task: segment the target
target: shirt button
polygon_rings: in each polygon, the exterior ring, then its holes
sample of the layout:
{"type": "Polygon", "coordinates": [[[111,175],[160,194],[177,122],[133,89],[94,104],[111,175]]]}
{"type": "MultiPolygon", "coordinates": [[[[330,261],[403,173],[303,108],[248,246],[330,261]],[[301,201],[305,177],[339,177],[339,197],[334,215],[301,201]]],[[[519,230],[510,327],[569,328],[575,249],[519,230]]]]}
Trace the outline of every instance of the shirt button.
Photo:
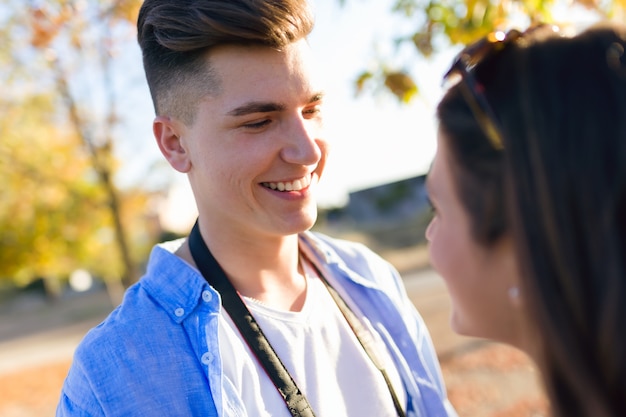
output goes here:
{"type": "Polygon", "coordinates": [[[212,354],[209,352],[207,352],[203,354],[201,358],[201,362],[205,365],[209,365],[212,359],[212,354]]]}
{"type": "Polygon", "coordinates": [[[177,308],[174,313],[177,317],[181,317],[183,316],[185,312],[183,308],[177,308]]]}
{"type": "Polygon", "coordinates": [[[213,296],[210,291],[206,290],[202,292],[202,298],[204,302],[209,302],[212,300],[213,296]]]}

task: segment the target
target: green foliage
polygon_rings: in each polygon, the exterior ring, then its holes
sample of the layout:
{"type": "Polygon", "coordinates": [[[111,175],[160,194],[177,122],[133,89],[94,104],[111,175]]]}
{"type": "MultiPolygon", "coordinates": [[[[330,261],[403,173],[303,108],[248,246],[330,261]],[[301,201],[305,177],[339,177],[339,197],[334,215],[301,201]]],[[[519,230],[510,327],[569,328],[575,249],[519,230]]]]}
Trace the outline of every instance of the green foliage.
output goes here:
{"type": "MultiPolygon", "coordinates": [[[[413,45],[417,56],[427,59],[443,48],[468,44],[496,30],[502,30],[538,22],[565,24],[572,22],[556,22],[553,12],[555,5],[567,8],[587,9],[588,13],[593,13],[597,18],[616,19],[624,19],[626,11],[626,0],[612,1],[588,0],[576,0],[569,2],[561,0],[532,0],[528,1],[514,0],[497,1],[493,0],[443,0],[439,1],[415,0],[396,0],[391,8],[392,13],[415,23],[415,32],[410,36],[405,36],[396,42],[413,45]]],[[[419,94],[419,83],[405,68],[389,68],[389,63],[381,63],[375,71],[370,70],[361,74],[355,82],[357,93],[363,92],[369,84],[382,85],[401,102],[406,103],[419,94]],[[403,82],[397,82],[398,75],[402,76],[403,82]]]]}

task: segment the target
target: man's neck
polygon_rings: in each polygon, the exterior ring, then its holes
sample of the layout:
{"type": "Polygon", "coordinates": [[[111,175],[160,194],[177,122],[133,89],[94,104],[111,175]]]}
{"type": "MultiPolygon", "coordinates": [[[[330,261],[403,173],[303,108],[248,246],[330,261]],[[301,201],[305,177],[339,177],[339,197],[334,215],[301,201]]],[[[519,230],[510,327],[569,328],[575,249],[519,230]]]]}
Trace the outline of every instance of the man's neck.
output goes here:
{"type": "MultiPolygon", "coordinates": [[[[306,297],[306,281],[303,269],[299,262],[298,239],[297,235],[292,235],[276,242],[264,242],[260,244],[247,245],[239,243],[229,245],[225,239],[221,239],[217,242],[210,241],[206,242],[212,254],[218,262],[237,291],[243,296],[253,298],[268,306],[279,309],[293,311],[300,311],[306,297]]],[[[187,240],[176,252],[176,255],[197,268],[190,251],[187,240]]]]}

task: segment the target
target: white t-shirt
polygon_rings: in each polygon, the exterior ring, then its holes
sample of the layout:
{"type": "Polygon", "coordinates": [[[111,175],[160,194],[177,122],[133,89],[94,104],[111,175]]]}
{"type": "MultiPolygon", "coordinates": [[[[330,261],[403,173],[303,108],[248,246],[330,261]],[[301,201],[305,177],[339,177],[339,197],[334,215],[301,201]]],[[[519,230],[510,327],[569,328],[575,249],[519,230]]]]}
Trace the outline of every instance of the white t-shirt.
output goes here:
{"type": "MultiPolygon", "coordinates": [[[[390,392],[380,372],[370,360],[323,283],[309,265],[304,262],[307,279],[307,295],[302,311],[293,312],[274,309],[244,297],[244,301],[276,352],[298,386],[305,395],[317,417],[397,417],[390,392]]],[[[242,338],[238,330],[226,312],[222,310],[219,331],[219,340],[223,363],[225,396],[239,395],[246,408],[248,417],[287,417],[291,416],[281,396],[242,338]]],[[[386,370],[401,404],[405,406],[406,396],[402,383],[384,344],[377,335],[373,334],[378,346],[378,353],[382,356],[386,370]]],[[[229,401],[225,397],[224,403],[227,408],[229,401]]]]}

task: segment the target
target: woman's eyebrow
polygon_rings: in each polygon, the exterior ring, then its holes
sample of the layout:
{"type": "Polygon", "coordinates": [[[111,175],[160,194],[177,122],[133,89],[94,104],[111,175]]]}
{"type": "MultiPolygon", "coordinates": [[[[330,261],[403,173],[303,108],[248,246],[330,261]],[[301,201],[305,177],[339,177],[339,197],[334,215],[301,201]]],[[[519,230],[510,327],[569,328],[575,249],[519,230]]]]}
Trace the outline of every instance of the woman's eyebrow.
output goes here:
{"type": "Polygon", "coordinates": [[[429,196],[433,195],[431,181],[429,181],[429,176],[427,175],[425,182],[425,188],[426,192],[429,196]]]}

